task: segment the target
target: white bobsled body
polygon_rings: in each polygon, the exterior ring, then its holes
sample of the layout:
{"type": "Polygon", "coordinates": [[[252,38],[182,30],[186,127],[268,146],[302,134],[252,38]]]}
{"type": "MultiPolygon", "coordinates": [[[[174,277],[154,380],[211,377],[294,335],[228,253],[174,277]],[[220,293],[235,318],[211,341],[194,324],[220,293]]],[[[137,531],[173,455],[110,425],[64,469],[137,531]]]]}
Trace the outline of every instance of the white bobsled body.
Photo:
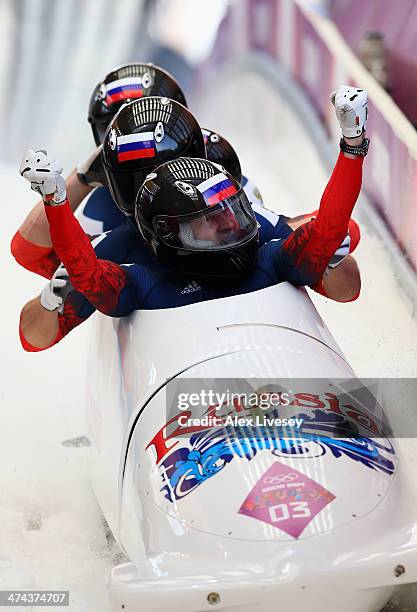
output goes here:
{"type": "Polygon", "coordinates": [[[92,478],[97,498],[117,540],[131,562],[112,569],[108,583],[113,610],[150,611],[164,609],[175,611],[227,610],[253,612],[282,609],[283,604],[311,612],[368,612],[379,610],[388,600],[396,583],[414,581],[417,567],[408,488],[401,477],[395,444],[381,433],[382,416],[373,405],[335,404],[331,387],[311,399],[311,384],[285,412],[285,417],[304,417],[320,435],[287,439],[277,429],[243,425],[238,436],[233,428],[186,425],[182,410],[167,412],[167,382],[189,379],[312,379],[350,379],[355,376],[304,290],[285,284],[248,294],[173,309],[140,312],[126,319],[99,318],[90,362],[89,425],[92,448],[92,478]],[[342,426],[347,420],[360,428],[358,437],[327,437],[328,427],[342,426]]]}

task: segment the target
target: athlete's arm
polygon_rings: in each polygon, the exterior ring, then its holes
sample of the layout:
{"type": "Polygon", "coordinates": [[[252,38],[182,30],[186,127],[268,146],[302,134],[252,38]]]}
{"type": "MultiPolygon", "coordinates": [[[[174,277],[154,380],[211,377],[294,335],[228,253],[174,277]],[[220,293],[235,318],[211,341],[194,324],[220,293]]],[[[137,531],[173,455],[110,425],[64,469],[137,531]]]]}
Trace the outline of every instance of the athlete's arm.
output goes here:
{"type": "MultiPolygon", "coordinates": [[[[51,287],[53,280],[45,288],[43,292],[45,305],[58,308],[64,300],[64,307],[62,313],[55,312],[55,317],[48,317],[41,330],[37,329],[35,317],[29,317],[30,312],[24,310],[21,317],[20,336],[24,349],[30,351],[48,348],[60,341],[73,329],[80,324],[85,322],[95,311],[94,306],[80,293],[73,288],[68,293],[67,289],[51,287]],[[58,323],[60,334],[55,335],[55,330],[58,323]],[[36,339],[29,340],[33,332],[36,339]]],[[[99,259],[105,259],[119,263],[126,262],[130,252],[129,231],[125,225],[113,231],[101,235],[91,243],[99,259]]],[[[136,248],[134,254],[134,261],[138,262],[138,249],[136,248]]],[[[58,271],[54,274],[58,278],[62,278],[58,271]]],[[[144,282],[138,281],[143,286],[144,282]]],[[[125,299],[124,293],[122,303],[125,299]]]]}
{"type": "MultiPolygon", "coordinates": [[[[18,263],[28,270],[38,274],[50,279],[53,273],[59,265],[60,261],[55,252],[51,241],[48,221],[45,214],[43,201],[39,201],[34,207],[23,222],[14,236],[11,243],[11,252],[18,263]]],[[[67,179],[67,191],[71,204],[72,210],[75,210],[90,191],[92,187],[82,184],[78,179],[76,170],[74,170],[67,179]]]]}
{"type": "MultiPolygon", "coordinates": [[[[128,264],[120,266],[111,262],[97,259],[100,279],[96,280],[96,287],[88,278],[90,273],[86,273],[87,281],[83,280],[83,293],[75,289],[69,292],[65,298],[62,314],[57,308],[52,312],[44,313],[45,307],[42,303],[42,295],[27,303],[21,313],[19,333],[23,348],[28,351],[37,351],[49,348],[57,343],[76,327],[87,320],[94,313],[97,308],[105,314],[116,317],[126,316],[142,306],[141,296],[147,288],[147,279],[141,266],[128,264]],[[113,266],[118,274],[126,281],[114,290],[109,289],[109,283],[105,276],[113,266]],[[104,285],[104,298],[101,293],[104,285]],[[90,299],[85,298],[87,294],[90,299]]],[[[112,280],[115,272],[110,272],[112,280]]],[[[70,279],[75,282],[74,275],[70,279]]]]}
{"type": "MultiPolygon", "coordinates": [[[[17,231],[23,239],[36,245],[42,247],[52,247],[49,229],[49,225],[45,213],[42,199],[34,207],[25,219],[17,231]]],[[[93,188],[88,185],[81,183],[77,175],[77,171],[75,168],[66,180],[66,187],[68,200],[70,201],[72,210],[75,211],[86,196],[93,188]]]]}
{"type": "Polygon", "coordinates": [[[334,253],[346,235],[351,214],[361,189],[363,157],[348,156],[341,151],[331,177],[322,197],[317,217],[313,220],[301,226],[286,239],[278,254],[278,262],[280,273],[284,275],[286,279],[297,285],[314,285],[321,279],[334,253]]]}
{"type": "Polygon", "coordinates": [[[22,310],[20,318],[19,333],[22,345],[25,350],[32,352],[46,349],[56,343],[59,333],[59,329],[58,312],[46,310],[41,304],[40,296],[28,302],[22,310]]]}
{"type": "Polygon", "coordinates": [[[118,293],[124,284],[126,275],[124,269],[111,262],[98,260],[87,236],[74,216],[67,198],[65,179],[61,176],[62,166],[43,151],[28,150],[21,163],[20,172],[23,177],[31,183],[32,189],[40,193],[44,201],[45,211],[50,227],[51,239],[57,255],[64,264],[67,270],[74,287],[86,296],[94,306],[100,305],[106,313],[111,311],[118,303],[118,293]]]}
{"type": "Polygon", "coordinates": [[[364,144],[364,127],[367,116],[367,94],[364,90],[342,85],[331,97],[342,132],[341,151],[331,177],[322,196],[319,210],[315,219],[301,226],[288,237],[277,254],[277,265],[281,274],[288,280],[297,285],[313,285],[319,282],[332,256],[347,234],[349,221],[361,188],[363,158],[367,149],[343,151],[347,147],[359,147],[364,144]]]}
{"type": "MultiPolygon", "coordinates": [[[[135,283],[131,279],[128,269],[97,258],[89,240],[74,217],[68,203],[65,202],[66,211],[60,206],[47,208],[47,218],[52,217],[60,222],[65,218],[65,214],[53,215],[50,209],[54,208],[61,213],[68,212],[68,217],[74,221],[74,225],[79,231],[78,235],[64,220],[58,234],[62,242],[57,250],[69,264],[68,274],[73,286],[80,291],[74,289],[68,293],[60,288],[56,291],[51,291],[50,286],[53,280],[47,285],[41,295],[27,303],[21,313],[19,333],[23,348],[28,351],[37,351],[47,349],[59,342],[73,329],[88,319],[98,305],[104,313],[122,316],[130,313],[136,305],[135,283]],[[126,283],[117,283],[119,277],[126,278],[126,283]],[[63,303],[62,313],[60,307],[63,303]],[[116,283],[112,284],[116,277],[116,283]]],[[[53,226],[53,221],[50,228],[54,237],[53,226]]]]}
{"type": "Polygon", "coordinates": [[[74,290],[69,293],[65,301],[62,313],[57,309],[51,311],[46,309],[42,304],[40,296],[28,302],[22,310],[20,318],[19,334],[22,345],[25,350],[31,352],[44,350],[51,347],[56,344],[61,340],[73,329],[88,319],[89,316],[94,313],[95,309],[81,294],[74,290]]]}
{"type": "MultiPolygon", "coordinates": [[[[43,201],[39,201],[25,219],[12,239],[11,251],[17,262],[30,271],[50,279],[60,262],[54,251],[50,237],[49,226],[44,209],[43,201]]],[[[66,180],[66,188],[69,201],[74,212],[92,189],[102,183],[101,154],[101,145],[89,156],[87,160],[74,169],[66,180]]]]}
{"type": "Polygon", "coordinates": [[[122,266],[110,261],[98,259],[89,238],[85,233],[74,215],[66,196],[64,179],[60,175],[62,168],[58,163],[46,156],[46,161],[29,151],[27,159],[31,160],[24,177],[31,182],[33,188],[40,191],[43,197],[46,215],[50,226],[50,234],[55,251],[67,270],[74,289],[81,293],[99,312],[113,316],[126,316],[141,305],[140,280],[140,273],[136,274],[126,266],[122,266]],[[47,160],[52,171],[46,180],[42,170],[45,166],[47,160]]]}
{"type": "Polygon", "coordinates": [[[361,280],[359,268],[355,259],[349,254],[336,269],[327,268],[323,276],[316,284],[311,287],[314,291],[337,302],[345,303],[354,301],[359,297],[361,288],[361,280]]]}
{"type": "MultiPolygon", "coordinates": [[[[359,268],[357,262],[351,255],[355,250],[360,240],[360,229],[358,224],[352,217],[349,221],[348,234],[333,255],[321,279],[309,288],[323,296],[338,302],[350,302],[358,299],[361,289],[361,278],[359,268]]],[[[287,225],[293,230],[316,217],[318,211],[316,210],[310,213],[287,219],[287,225]]]]}

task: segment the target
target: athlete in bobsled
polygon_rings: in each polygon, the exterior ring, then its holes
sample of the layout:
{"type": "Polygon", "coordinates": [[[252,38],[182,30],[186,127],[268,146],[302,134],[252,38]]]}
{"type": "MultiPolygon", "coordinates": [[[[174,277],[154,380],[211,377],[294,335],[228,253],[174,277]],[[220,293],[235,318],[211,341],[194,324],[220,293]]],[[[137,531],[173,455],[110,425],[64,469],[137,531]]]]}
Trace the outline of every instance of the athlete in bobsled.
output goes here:
{"type": "MultiPolygon", "coordinates": [[[[94,236],[116,228],[126,221],[126,211],[121,211],[112,198],[107,185],[101,157],[102,144],[107,127],[122,105],[136,99],[150,96],[167,97],[187,107],[185,96],[176,80],[167,72],[156,66],[145,63],[132,63],[111,71],[106,77],[95,86],[90,101],[88,112],[88,120],[91,126],[96,147],[86,161],[73,170],[67,179],[67,194],[73,210],[77,215],[83,228],[89,235],[94,236]]],[[[43,205],[41,201],[32,210],[22,224],[12,240],[11,251],[18,262],[28,270],[50,278],[59,263],[54,253],[50,239],[49,228],[43,209],[43,205]]],[[[236,154],[227,141],[209,130],[203,130],[207,158],[225,166],[239,181],[243,180],[250,200],[262,204],[262,199],[259,192],[247,178],[242,176],[240,165],[236,154]]]]}
{"type": "MultiPolygon", "coordinates": [[[[110,72],[95,88],[91,97],[88,116],[97,148],[86,162],[73,171],[67,180],[67,194],[73,211],[77,211],[77,216],[83,229],[92,237],[126,224],[131,212],[112,198],[103,168],[101,151],[104,135],[110,122],[122,105],[133,99],[148,96],[166,96],[186,106],[185,96],[173,77],[158,67],[148,64],[129,64],[110,72]]],[[[263,201],[258,189],[242,173],[238,156],[228,141],[214,132],[202,129],[207,158],[225,167],[242,185],[263,227],[270,226],[268,238],[261,233],[260,239],[285,238],[289,228],[295,229],[315,214],[303,215],[294,219],[268,211],[262,211],[263,201]]],[[[62,270],[57,271],[60,262],[51,244],[48,225],[41,202],[34,207],[16,233],[12,241],[11,250],[16,260],[24,267],[49,279],[56,273],[60,275],[59,283],[63,282],[62,270]]],[[[355,249],[360,237],[359,229],[355,221],[350,220],[348,233],[332,258],[324,276],[312,289],[334,300],[343,302],[355,300],[360,294],[360,275],[356,262],[348,255],[355,249]],[[342,263],[336,274],[331,271],[342,263]]],[[[125,227],[127,236],[122,232],[118,234],[119,244],[115,237],[101,245],[99,257],[121,262],[120,254],[125,251],[124,247],[128,238],[132,238],[132,227],[125,227]]],[[[162,163],[157,155],[154,163],[162,163]]],[[[133,209],[134,194],[129,208],[133,209]]],[[[195,156],[195,152],[191,151],[187,154],[195,156]]],[[[140,258],[136,263],[144,263],[140,258]]],[[[131,165],[130,170],[137,170],[131,165]]],[[[201,152],[196,156],[204,156],[201,152]]]]}
{"type": "MultiPolygon", "coordinates": [[[[96,147],[87,160],[74,169],[66,180],[67,195],[75,212],[83,201],[87,211],[80,210],[80,220],[86,232],[93,236],[117,227],[125,221],[125,215],[114,203],[107,186],[103,186],[104,179],[101,157],[102,142],[108,125],[121,107],[128,102],[150,96],[167,97],[187,107],[184,94],[176,80],[167,72],[156,66],[145,63],[131,63],[111,71],[95,86],[89,103],[88,116],[96,147]]],[[[18,263],[30,271],[50,279],[60,262],[55,255],[50,238],[49,227],[43,208],[43,203],[39,202],[30,212],[12,239],[11,250],[18,263]]]]}
{"type": "MultiPolygon", "coordinates": [[[[297,286],[314,284],[320,280],[334,253],[346,235],[351,214],[361,188],[362,164],[369,143],[363,132],[367,111],[367,92],[344,86],[332,97],[342,130],[341,152],[331,178],[323,195],[316,218],[302,225],[285,239],[269,241],[259,249],[257,220],[239,183],[223,168],[204,159],[183,158],[167,162],[148,175],[141,189],[130,174],[126,173],[123,180],[138,190],[135,207],[135,221],[156,263],[148,267],[127,261],[125,265],[98,259],[88,238],[73,215],[67,199],[61,165],[42,153],[29,151],[22,163],[21,173],[43,197],[54,249],[66,268],[73,287],[88,300],[93,307],[110,316],[125,316],[137,309],[161,309],[253,291],[287,280],[297,286]],[[185,280],[197,290],[188,293],[183,290],[185,280]]],[[[62,306],[63,298],[58,296],[54,311],[49,311],[37,301],[26,304],[21,316],[21,336],[23,345],[37,347],[37,334],[46,326],[50,332],[52,320],[54,332],[50,345],[64,336],[67,323],[66,302],[61,316],[55,311],[62,306]]],[[[126,139],[113,125],[106,134],[113,155],[128,162],[141,141],[135,138],[126,139]]],[[[52,281],[49,296],[52,302],[57,293],[52,281]]],[[[150,142],[145,146],[154,147],[155,143],[150,142]]]]}

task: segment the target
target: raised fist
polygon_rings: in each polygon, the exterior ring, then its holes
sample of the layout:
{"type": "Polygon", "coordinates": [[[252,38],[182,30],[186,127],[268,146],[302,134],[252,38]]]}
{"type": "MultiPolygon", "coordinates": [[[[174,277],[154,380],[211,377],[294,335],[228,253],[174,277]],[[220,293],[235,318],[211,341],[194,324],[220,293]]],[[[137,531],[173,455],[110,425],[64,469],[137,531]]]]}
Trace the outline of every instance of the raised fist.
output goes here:
{"type": "Polygon", "coordinates": [[[41,194],[42,198],[50,204],[60,204],[66,200],[66,196],[65,179],[61,176],[63,169],[61,164],[48,155],[45,150],[35,150],[29,149],[24,156],[19,169],[21,176],[30,182],[32,190],[36,191],[41,194]]]}
{"type": "Polygon", "coordinates": [[[367,94],[366,90],[360,89],[345,85],[341,85],[336,92],[332,92],[331,100],[335,108],[336,113],[343,135],[348,138],[355,138],[362,134],[368,113],[367,106],[367,94]]]}

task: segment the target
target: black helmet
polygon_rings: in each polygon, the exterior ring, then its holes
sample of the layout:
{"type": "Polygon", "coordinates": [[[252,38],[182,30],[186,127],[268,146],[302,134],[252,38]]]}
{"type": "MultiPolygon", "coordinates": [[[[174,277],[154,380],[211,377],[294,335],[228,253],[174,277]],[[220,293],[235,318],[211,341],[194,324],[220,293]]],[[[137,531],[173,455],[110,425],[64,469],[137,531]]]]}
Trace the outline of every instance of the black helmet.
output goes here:
{"type": "Polygon", "coordinates": [[[206,129],[202,129],[203,136],[206,149],[206,158],[209,160],[222,166],[240,183],[242,179],[242,174],[239,159],[232,145],[223,137],[216,133],[206,129]]]}
{"type": "Polygon", "coordinates": [[[187,106],[183,92],[177,82],[169,73],[154,65],[145,63],[134,63],[125,65],[107,74],[103,81],[97,84],[90,99],[88,119],[91,125],[97,147],[102,143],[107,126],[122,105],[134,99],[149,96],[156,96],[167,97],[187,106]]]}
{"type": "Polygon", "coordinates": [[[109,187],[116,203],[125,214],[133,214],[136,196],[146,176],[155,168],[165,162],[182,156],[197,157],[205,157],[205,149],[201,129],[193,115],[182,105],[168,98],[146,97],[123,106],[108,127],[103,144],[102,156],[104,169],[109,187]]]}
{"type": "Polygon", "coordinates": [[[239,282],[254,268],[258,250],[258,228],[256,219],[246,195],[238,182],[228,173],[215,163],[202,159],[181,158],[162,165],[147,177],[137,197],[135,209],[136,222],[146,242],[160,263],[180,273],[219,283],[239,282]]]}

